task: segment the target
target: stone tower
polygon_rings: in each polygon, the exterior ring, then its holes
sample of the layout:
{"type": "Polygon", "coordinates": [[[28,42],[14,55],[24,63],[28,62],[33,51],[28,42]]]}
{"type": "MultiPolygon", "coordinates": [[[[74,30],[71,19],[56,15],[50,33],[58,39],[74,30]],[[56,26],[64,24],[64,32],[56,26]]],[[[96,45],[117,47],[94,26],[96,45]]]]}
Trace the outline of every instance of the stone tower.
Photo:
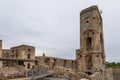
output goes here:
{"type": "Polygon", "coordinates": [[[90,72],[92,73],[98,71],[103,71],[105,68],[105,60],[104,47],[103,32],[102,19],[99,11],[97,6],[92,6],[88,8],[81,11],[80,16],[80,47],[82,48],[76,51],[76,56],[77,60],[78,70],[85,72],[90,72]]]}
{"type": "MultiPolygon", "coordinates": [[[[2,40],[0,40],[0,59],[2,56],[2,40]]],[[[2,61],[0,61],[0,67],[2,67],[2,61]]]]}

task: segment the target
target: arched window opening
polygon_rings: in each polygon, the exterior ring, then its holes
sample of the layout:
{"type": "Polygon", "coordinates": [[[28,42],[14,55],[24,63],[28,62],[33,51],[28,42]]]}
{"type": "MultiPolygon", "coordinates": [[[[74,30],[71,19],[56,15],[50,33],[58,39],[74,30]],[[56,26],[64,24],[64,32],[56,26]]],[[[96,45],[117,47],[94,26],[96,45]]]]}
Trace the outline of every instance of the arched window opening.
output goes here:
{"type": "Polygon", "coordinates": [[[67,63],[65,59],[64,62],[63,66],[66,67],[66,63],[67,63]]]}
{"type": "Polygon", "coordinates": [[[92,41],[91,37],[87,37],[86,40],[86,49],[89,50],[90,50],[92,45],[92,41]]]}
{"type": "Polygon", "coordinates": [[[54,67],[56,65],[56,61],[58,60],[54,59],[53,58],[52,63],[54,67]]]}
{"type": "Polygon", "coordinates": [[[16,53],[16,58],[18,58],[18,53],[16,53]]]}
{"type": "Polygon", "coordinates": [[[30,63],[28,63],[28,69],[30,69],[30,63]]]}
{"type": "Polygon", "coordinates": [[[27,59],[30,59],[30,54],[27,54],[27,59]]]}
{"type": "Polygon", "coordinates": [[[31,49],[28,49],[28,53],[32,52],[31,51],[31,49]]]}
{"type": "Polygon", "coordinates": [[[45,59],[45,64],[48,65],[50,65],[50,59],[48,58],[45,59]]]}
{"type": "Polygon", "coordinates": [[[35,61],[35,65],[38,65],[38,61],[35,61]]]}

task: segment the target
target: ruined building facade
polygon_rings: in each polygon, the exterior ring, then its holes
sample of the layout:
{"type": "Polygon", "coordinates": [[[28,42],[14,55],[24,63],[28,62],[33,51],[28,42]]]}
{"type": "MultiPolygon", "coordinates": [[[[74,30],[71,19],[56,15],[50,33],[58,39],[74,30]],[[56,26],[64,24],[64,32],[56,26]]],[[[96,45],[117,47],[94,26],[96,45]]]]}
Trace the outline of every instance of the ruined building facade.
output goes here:
{"type": "Polygon", "coordinates": [[[77,49],[76,52],[76,59],[74,60],[67,60],[58,58],[48,57],[47,57],[44,55],[40,57],[38,57],[39,61],[41,61],[45,64],[47,64],[51,66],[60,66],[68,68],[77,69],[79,71],[89,73],[93,73],[99,71],[105,72],[105,59],[104,46],[103,29],[102,20],[99,10],[97,6],[93,6],[91,7],[90,7],[86,9],[81,11],[80,16],[80,48],[82,49],[77,49]]]}
{"type": "Polygon", "coordinates": [[[34,66],[36,62],[35,57],[35,48],[33,46],[23,45],[13,47],[9,49],[2,49],[2,39],[0,42],[1,45],[0,46],[1,46],[0,49],[1,54],[0,57],[1,55],[0,59],[0,63],[1,63],[0,67],[11,67],[18,66],[22,66],[26,69],[30,69],[34,66]]]}
{"type": "Polygon", "coordinates": [[[105,70],[105,58],[104,47],[103,32],[102,19],[100,13],[98,9],[99,8],[95,6],[91,6],[93,7],[90,7],[82,11],[81,10],[80,17],[80,45],[81,49],[78,49],[76,52],[76,58],[78,65],[78,70],[85,72],[85,71],[89,71],[94,72],[99,71],[101,70],[102,72],[104,68],[105,70]]]}
{"type": "Polygon", "coordinates": [[[101,72],[105,72],[105,60],[104,45],[103,30],[102,19],[99,11],[97,6],[93,6],[91,7],[90,7],[81,11],[80,16],[80,49],[77,49],[76,52],[76,59],[72,60],[62,59],[61,58],[49,57],[45,56],[45,54],[42,55],[44,56],[36,56],[35,58],[35,48],[31,46],[26,45],[22,45],[10,48],[11,49],[2,49],[2,42],[0,39],[0,67],[11,67],[16,65],[18,66],[22,66],[26,68],[24,69],[31,69],[35,67],[33,66],[44,64],[49,66],[51,70],[56,66],[60,66],[66,68],[70,68],[74,70],[75,70],[89,74],[90,74],[101,71],[101,72]]]}

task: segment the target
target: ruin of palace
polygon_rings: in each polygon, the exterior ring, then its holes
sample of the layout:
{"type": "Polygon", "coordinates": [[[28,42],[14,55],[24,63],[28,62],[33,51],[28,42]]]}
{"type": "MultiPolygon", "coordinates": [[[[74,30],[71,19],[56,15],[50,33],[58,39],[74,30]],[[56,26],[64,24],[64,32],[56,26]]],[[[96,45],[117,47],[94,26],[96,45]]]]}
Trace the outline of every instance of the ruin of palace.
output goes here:
{"type": "Polygon", "coordinates": [[[2,49],[2,40],[0,40],[0,71],[5,71],[6,69],[6,73],[7,73],[7,69],[9,71],[8,73],[11,74],[17,73],[17,71],[23,71],[24,74],[24,71],[33,69],[37,69],[42,68],[39,66],[43,66],[44,69],[46,65],[47,70],[49,71],[53,71],[53,76],[56,77],[68,77],[73,80],[79,80],[83,78],[85,78],[89,80],[106,80],[106,71],[105,56],[104,47],[103,28],[102,19],[101,15],[97,6],[92,6],[90,7],[85,9],[81,11],[80,16],[80,49],[77,49],[76,52],[76,59],[72,60],[64,59],[53,57],[47,56],[44,54],[41,56],[35,56],[35,47],[27,45],[23,45],[12,47],[9,49],[2,49]],[[11,69],[11,73],[7,68],[14,68],[12,69],[11,69]]]}

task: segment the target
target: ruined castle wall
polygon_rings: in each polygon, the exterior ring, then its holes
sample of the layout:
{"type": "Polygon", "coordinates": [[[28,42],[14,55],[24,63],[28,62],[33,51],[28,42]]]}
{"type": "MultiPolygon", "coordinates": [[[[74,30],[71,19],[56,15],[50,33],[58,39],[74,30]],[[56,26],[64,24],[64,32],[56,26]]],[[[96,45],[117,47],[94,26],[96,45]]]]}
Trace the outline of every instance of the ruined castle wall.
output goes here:
{"type": "Polygon", "coordinates": [[[107,68],[106,71],[106,76],[107,80],[120,80],[120,69],[118,68],[107,68]]]}
{"type": "Polygon", "coordinates": [[[2,52],[2,58],[10,58],[11,54],[10,50],[8,49],[3,49],[2,52]]]}
{"type": "Polygon", "coordinates": [[[10,49],[3,49],[2,52],[2,57],[5,58],[11,58],[14,59],[12,58],[17,59],[28,59],[28,55],[29,57],[29,59],[35,59],[35,48],[31,46],[22,45],[20,46],[13,47],[10,49]]]}
{"type": "Polygon", "coordinates": [[[36,58],[37,59],[39,64],[44,64],[50,66],[52,68],[56,66],[59,66],[67,68],[75,68],[76,66],[75,62],[77,61],[73,60],[70,60],[58,58],[52,57],[41,56],[36,58]]]}
{"type": "Polygon", "coordinates": [[[0,40],[0,57],[2,57],[2,40],[0,40]]]}
{"type": "Polygon", "coordinates": [[[108,68],[107,70],[106,68],[106,74],[107,80],[114,80],[113,75],[113,69],[112,68],[108,68]]]}
{"type": "Polygon", "coordinates": [[[22,46],[13,47],[10,49],[11,51],[12,56],[10,57],[14,58],[25,59],[35,59],[35,48],[31,46],[21,45],[22,46]]]}
{"type": "MultiPolygon", "coordinates": [[[[0,40],[0,57],[2,57],[2,40],[0,40]]],[[[0,61],[0,67],[2,67],[2,61],[0,61]]]]}
{"type": "Polygon", "coordinates": [[[117,69],[113,69],[113,80],[120,80],[120,69],[118,68],[119,69],[115,68],[117,69]]]}
{"type": "Polygon", "coordinates": [[[102,57],[100,53],[97,53],[92,55],[93,59],[92,63],[94,63],[93,66],[93,71],[100,71],[102,66],[102,57]]]}
{"type": "Polygon", "coordinates": [[[8,67],[9,65],[9,67],[18,66],[24,66],[27,68],[25,69],[31,68],[32,68],[32,67],[35,63],[35,61],[30,61],[28,62],[21,59],[30,60],[34,60],[35,58],[35,48],[32,46],[25,45],[21,45],[19,46],[13,47],[9,49],[3,49],[2,52],[2,57],[3,59],[7,59],[9,60],[5,60],[1,61],[4,63],[2,63],[4,67],[8,67]],[[13,59],[15,60],[10,60],[13,59]],[[22,60],[19,60],[20,59],[22,60]]]}
{"type": "Polygon", "coordinates": [[[89,75],[89,80],[104,80],[103,76],[101,72],[97,72],[95,73],[90,76],[89,75]]]}
{"type": "Polygon", "coordinates": [[[85,67],[85,56],[82,52],[82,49],[77,49],[76,52],[76,62],[77,60],[76,66],[78,67],[76,67],[78,71],[84,71],[85,67]]]}
{"type": "Polygon", "coordinates": [[[24,61],[25,69],[27,70],[33,68],[33,66],[36,64],[33,62],[28,62],[24,61]]]}
{"type": "Polygon", "coordinates": [[[85,9],[81,11],[80,16],[80,45],[81,49],[76,51],[76,57],[78,66],[78,70],[81,71],[85,72],[89,71],[90,73],[90,71],[94,72],[98,71],[102,71],[105,66],[105,61],[104,46],[103,33],[103,29],[101,16],[99,10],[97,6],[92,6],[90,7],[85,9]]]}

